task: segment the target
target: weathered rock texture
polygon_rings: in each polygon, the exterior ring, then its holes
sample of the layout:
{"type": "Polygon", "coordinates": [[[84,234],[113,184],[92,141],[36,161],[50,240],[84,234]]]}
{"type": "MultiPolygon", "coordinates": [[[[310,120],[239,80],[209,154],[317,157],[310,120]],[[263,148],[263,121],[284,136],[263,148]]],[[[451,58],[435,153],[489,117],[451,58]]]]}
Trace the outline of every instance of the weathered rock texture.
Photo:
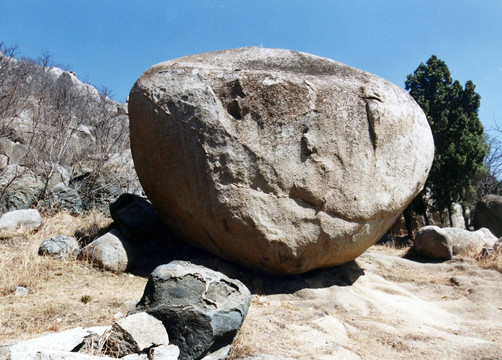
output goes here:
{"type": "Polygon", "coordinates": [[[168,264],[157,267],[150,276],[142,298],[133,313],[138,311],[147,313],[162,321],[168,332],[170,341],[180,348],[180,359],[198,359],[210,350],[211,346],[230,343],[246,316],[251,300],[250,292],[240,281],[229,278],[222,274],[204,267],[181,261],[174,261],[168,264]]]}
{"type": "Polygon", "coordinates": [[[220,256],[252,267],[278,273],[300,273],[311,269],[344,263],[357,257],[379,239],[423,186],[433,159],[433,141],[427,121],[421,109],[405,91],[378,77],[331,60],[293,51],[257,48],[243,48],[196,55],[158,64],[144,73],[131,90],[129,104],[131,144],[136,170],[145,191],[162,218],[190,242],[195,243],[220,256]]]}

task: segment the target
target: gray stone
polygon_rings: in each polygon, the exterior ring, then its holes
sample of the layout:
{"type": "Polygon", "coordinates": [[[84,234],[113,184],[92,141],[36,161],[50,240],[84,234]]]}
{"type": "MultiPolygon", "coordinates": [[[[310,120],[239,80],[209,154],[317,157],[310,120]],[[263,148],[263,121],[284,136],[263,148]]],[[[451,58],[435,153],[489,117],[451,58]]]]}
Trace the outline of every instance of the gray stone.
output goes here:
{"type": "Polygon", "coordinates": [[[247,313],[250,303],[250,292],[240,281],[231,279],[222,274],[200,266],[181,261],[174,261],[168,264],[157,267],[150,276],[143,295],[134,312],[145,311],[162,321],[168,332],[170,341],[180,348],[180,359],[197,359],[207,351],[215,343],[229,343],[241,325],[247,313]]]}
{"type": "Polygon", "coordinates": [[[104,335],[106,339],[104,347],[108,354],[118,357],[122,357],[131,354],[140,352],[153,346],[164,345],[169,343],[168,335],[161,321],[148,314],[143,312],[131,315],[115,323],[112,327],[109,332],[104,335]]]}
{"type": "Polygon", "coordinates": [[[445,231],[437,226],[425,226],[418,231],[415,238],[414,247],[415,250],[418,255],[440,260],[448,260],[452,258],[453,252],[453,243],[449,234],[445,231]]]}
{"type": "Polygon", "coordinates": [[[61,182],[55,185],[50,191],[50,198],[51,206],[64,210],[79,214],[83,211],[81,198],[77,190],[73,189],[61,182]]]}
{"type": "MultiPolygon", "coordinates": [[[[72,350],[82,342],[83,338],[90,334],[89,332],[81,327],[79,327],[72,329],[57,333],[51,334],[13,344],[8,346],[9,351],[12,353],[18,353],[18,354],[35,352],[40,351],[45,351],[68,352],[72,350]]],[[[19,359],[23,359],[20,356],[19,359]]]]}
{"type": "Polygon", "coordinates": [[[80,251],[80,247],[77,240],[75,238],[64,235],[55,235],[45,239],[40,246],[38,253],[40,255],[46,255],[62,259],[66,259],[71,256],[76,257],[80,251]]]}
{"type": "Polygon", "coordinates": [[[15,164],[10,164],[1,172],[0,181],[0,191],[4,192],[4,195],[1,200],[0,205],[0,211],[9,211],[29,208],[31,206],[36,205],[39,196],[43,188],[43,184],[35,175],[31,170],[26,167],[15,164]]]}
{"type": "Polygon", "coordinates": [[[483,197],[476,205],[473,215],[473,225],[475,229],[479,229],[484,227],[489,229],[496,237],[502,236],[502,196],[498,195],[491,194],[483,197]]]}
{"type": "Polygon", "coordinates": [[[129,96],[131,145],[136,171],[146,193],[162,219],[188,241],[228,260],[266,271],[278,273],[301,273],[312,269],[337,265],[353,260],[380,238],[422,188],[433,160],[433,140],[427,120],[422,110],[404,90],[378,77],[331,60],[293,51],[250,47],[189,56],[153,66],[137,80],[129,96]]]}
{"type": "Polygon", "coordinates": [[[42,219],[39,213],[36,209],[26,209],[22,210],[16,210],[5,213],[0,219],[0,231],[10,231],[15,230],[20,227],[26,228],[24,229],[29,230],[35,230],[39,228],[42,223],[42,219]]]}
{"type": "Polygon", "coordinates": [[[442,230],[448,234],[452,241],[452,255],[466,255],[471,252],[479,253],[483,247],[490,247],[494,245],[497,239],[488,229],[482,228],[476,231],[470,231],[458,228],[451,227],[447,228],[442,228],[442,230]]]}
{"type": "Polygon", "coordinates": [[[124,272],[132,266],[132,261],[131,256],[132,252],[130,242],[116,229],[114,229],[103,235],[81,249],[80,257],[86,258],[91,262],[107,270],[118,272],[124,272]]]}

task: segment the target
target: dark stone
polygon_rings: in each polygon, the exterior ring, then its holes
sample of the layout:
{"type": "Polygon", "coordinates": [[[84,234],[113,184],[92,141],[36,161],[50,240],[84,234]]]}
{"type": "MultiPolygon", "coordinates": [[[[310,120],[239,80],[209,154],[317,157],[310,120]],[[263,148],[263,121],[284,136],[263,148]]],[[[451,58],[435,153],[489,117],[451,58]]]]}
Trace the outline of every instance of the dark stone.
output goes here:
{"type": "Polygon", "coordinates": [[[473,216],[473,225],[476,230],[484,227],[489,229],[496,237],[502,237],[502,196],[498,195],[491,194],[483,197],[476,205],[473,216]]]}
{"type": "Polygon", "coordinates": [[[170,341],[180,348],[180,359],[198,359],[205,355],[214,345],[220,347],[224,344],[230,344],[246,315],[250,304],[250,292],[240,281],[231,279],[223,274],[201,266],[181,261],[174,261],[168,264],[157,267],[150,276],[142,298],[133,313],[144,311],[162,321],[168,332],[170,341]]]}
{"type": "Polygon", "coordinates": [[[132,241],[138,241],[141,239],[150,238],[162,225],[159,217],[153,205],[146,200],[134,194],[125,193],[120,195],[116,201],[110,204],[110,214],[121,233],[132,241]]]}

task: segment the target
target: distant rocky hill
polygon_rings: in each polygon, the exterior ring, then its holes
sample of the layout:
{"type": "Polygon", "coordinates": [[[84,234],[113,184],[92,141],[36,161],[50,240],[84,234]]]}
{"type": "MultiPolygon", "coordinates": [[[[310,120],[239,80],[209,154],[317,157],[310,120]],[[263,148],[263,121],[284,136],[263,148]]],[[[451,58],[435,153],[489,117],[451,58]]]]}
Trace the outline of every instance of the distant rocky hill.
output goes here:
{"type": "Polygon", "coordinates": [[[105,92],[100,92],[93,86],[83,83],[71,72],[55,67],[48,66],[48,61],[19,60],[0,52],[0,212],[34,206],[40,206],[52,209],[65,209],[75,212],[80,212],[93,207],[106,208],[109,201],[123,192],[140,193],[141,189],[134,170],[129,148],[129,139],[127,106],[110,99],[105,92]]]}

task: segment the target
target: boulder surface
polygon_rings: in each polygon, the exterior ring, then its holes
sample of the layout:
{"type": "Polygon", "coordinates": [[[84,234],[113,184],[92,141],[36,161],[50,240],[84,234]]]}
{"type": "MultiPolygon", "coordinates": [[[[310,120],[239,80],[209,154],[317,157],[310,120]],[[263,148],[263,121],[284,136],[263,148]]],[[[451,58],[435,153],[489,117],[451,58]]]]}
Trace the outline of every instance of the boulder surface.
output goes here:
{"type": "Polygon", "coordinates": [[[450,260],[453,255],[453,242],[450,234],[443,229],[434,225],[429,226],[424,226],[417,232],[414,243],[414,249],[418,255],[434,259],[443,260],[450,260]]]}
{"type": "Polygon", "coordinates": [[[405,91],[384,79],[332,60],[294,51],[248,47],[189,56],[155,65],[144,73],[133,86],[129,99],[131,147],[136,170],[145,192],[163,220],[188,241],[202,247],[223,258],[258,269],[278,273],[300,273],[316,268],[332,266],[353,260],[380,238],[423,187],[433,159],[433,139],[424,112],[405,91]]]}

